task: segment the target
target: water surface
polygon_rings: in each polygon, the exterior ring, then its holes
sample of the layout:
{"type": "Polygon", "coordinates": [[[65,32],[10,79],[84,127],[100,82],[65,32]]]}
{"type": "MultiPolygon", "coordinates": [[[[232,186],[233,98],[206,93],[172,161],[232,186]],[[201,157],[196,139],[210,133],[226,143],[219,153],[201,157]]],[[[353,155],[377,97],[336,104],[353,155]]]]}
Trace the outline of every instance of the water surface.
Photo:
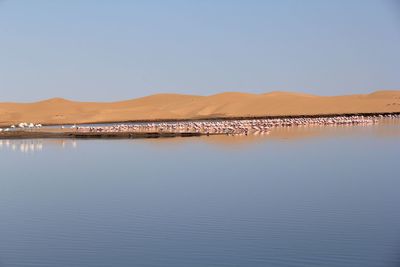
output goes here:
{"type": "Polygon", "coordinates": [[[393,121],[366,127],[290,128],[276,130],[265,136],[222,136],[143,140],[0,140],[1,177],[0,182],[0,266],[263,266],[400,266],[400,177],[399,173],[400,123],[393,121]]]}

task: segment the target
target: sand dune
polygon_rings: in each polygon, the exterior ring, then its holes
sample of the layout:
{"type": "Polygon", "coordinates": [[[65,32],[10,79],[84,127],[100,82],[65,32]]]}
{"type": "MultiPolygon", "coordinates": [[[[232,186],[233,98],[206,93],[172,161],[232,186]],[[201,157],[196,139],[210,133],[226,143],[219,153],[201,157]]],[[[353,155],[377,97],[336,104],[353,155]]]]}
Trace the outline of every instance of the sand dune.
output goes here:
{"type": "Polygon", "coordinates": [[[296,93],[280,92],[274,92],[263,94],[251,94],[230,92],[207,96],[202,96],[171,94],[159,94],[131,100],[107,103],[85,102],[77,102],[59,98],[55,98],[33,103],[0,103],[0,125],[9,125],[21,122],[29,122],[47,124],[64,124],[144,120],[183,119],[191,119],[225,117],[247,117],[301,115],[312,115],[362,113],[400,112],[400,91],[378,91],[370,94],[360,95],[332,96],[326,97],[296,93]]]}

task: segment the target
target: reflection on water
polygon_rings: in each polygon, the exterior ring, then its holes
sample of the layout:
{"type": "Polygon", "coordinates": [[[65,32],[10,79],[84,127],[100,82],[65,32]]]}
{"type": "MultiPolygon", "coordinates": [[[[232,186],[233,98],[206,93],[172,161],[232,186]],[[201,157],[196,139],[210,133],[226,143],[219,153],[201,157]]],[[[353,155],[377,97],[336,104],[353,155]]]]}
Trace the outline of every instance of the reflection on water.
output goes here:
{"type": "Polygon", "coordinates": [[[0,138],[0,150],[9,150],[24,153],[28,153],[41,152],[45,146],[55,146],[61,148],[77,148],[77,140],[63,139],[15,139],[1,140],[0,138]]]}
{"type": "Polygon", "coordinates": [[[0,154],[0,266],[55,266],[59,267],[82,266],[88,267],[107,266],[169,266],[173,267],[234,266],[355,267],[398,266],[400,253],[400,183],[399,174],[400,124],[390,123],[367,127],[283,128],[273,130],[268,136],[219,136],[184,138],[114,140],[2,140],[0,154]]]}
{"type": "Polygon", "coordinates": [[[286,127],[272,128],[268,134],[235,135],[229,136],[223,135],[205,136],[189,138],[172,138],[146,139],[145,142],[152,143],[158,146],[162,145],[174,147],[178,144],[190,143],[194,140],[219,146],[223,146],[227,148],[232,148],[245,146],[254,143],[260,143],[272,141],[297,141],[305,139],[320,138],[337,138],[363,135],[364,136],[369,136],[393,138],[400,138],[400,119],[387,119],[385,120],[381,120],[379,124],[363,126],[365,125],[349,126],[320,126],[286,127]]]}
{"type": "Polygon", "coordinates": [[[43,142],[40,140],[0,140],[0,149],[5,149],[14,151],[18,151],[24,153],[30,153],[35,152],[42,151],[43,147],[43,142]]]}
{"type": "MultiPolygon", "coordinates": [[[[275,140],[286,141],[311,138],[328,138],[333,136],[338,137],[362,135],[368,135],[392,138],[396,138],[400,137],[400,119],[385,119],[380,121],[379,124],[371,125],[343,126],[308,126],[286,127],[272,128],[268,134],[231,135],[230,136],[222,135],[176,138],[158,138],[144,139],[142,141],[159,145],[164,144],[169,146],[187,142],[193,142],[193,140],[214,144],[218,146],[229,146],[233,147],[245,145],[251,143],[270,141],[275,140]]],[[[52,147],[56,147],[64,149],[74,149],[78,147],[79,142],[85,142],[89,140],[69,139],[36,139],[26,140],[22,139],[0,140],[0,149],[15,151],[26,153],[40,152],[44,149],[52,147]]],[[[135,140],[124,140],[128,144],[133,144],[135,140]]],[[[112,142],[116,140],[105,140],[112,142]]]]}

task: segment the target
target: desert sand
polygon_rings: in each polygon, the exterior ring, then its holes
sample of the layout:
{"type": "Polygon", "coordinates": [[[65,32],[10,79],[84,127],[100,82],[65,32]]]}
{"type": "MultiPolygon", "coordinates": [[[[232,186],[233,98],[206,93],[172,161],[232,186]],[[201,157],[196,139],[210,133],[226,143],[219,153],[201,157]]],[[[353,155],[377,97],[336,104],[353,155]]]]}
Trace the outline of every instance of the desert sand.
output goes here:
{"type": "Polygon", "coordinates": [[[379,91],[369,94],[365,94],[338,96],[321,96],[284,92],[274,92],[263,94],[251,94],[230,92],[207,96],[184,95],[174,94],[159,94],[131,100],[116,102],[78,102],[57,98],[31,103],[12,103],[6,102],[0,103],[0,126],[7,126],[24,122],[40,123],[45,125],[112,122],[167,120],[194,119],[267,117],[272,116],[293,116],[359,114],[392,113],[400,113],[400,89],[391,91],[379,91]]]}

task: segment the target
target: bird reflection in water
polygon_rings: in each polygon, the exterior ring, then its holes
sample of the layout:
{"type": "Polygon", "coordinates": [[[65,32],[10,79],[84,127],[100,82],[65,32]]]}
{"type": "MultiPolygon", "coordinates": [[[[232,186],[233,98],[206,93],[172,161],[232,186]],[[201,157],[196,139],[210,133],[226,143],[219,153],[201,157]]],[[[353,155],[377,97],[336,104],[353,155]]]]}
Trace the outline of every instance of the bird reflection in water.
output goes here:
{"type": "Polygon", "coordinates": [[[6,150],[24,153],[28,154],[29,153],[33,153],[40,152],[47,146],[55,146],[63,149],[68,148],[77,148],[77,140],[71,140],[57,139],[53,140],[33,139],[14,139],[12,140],[0,140],[0,150],[6,150]]]}

